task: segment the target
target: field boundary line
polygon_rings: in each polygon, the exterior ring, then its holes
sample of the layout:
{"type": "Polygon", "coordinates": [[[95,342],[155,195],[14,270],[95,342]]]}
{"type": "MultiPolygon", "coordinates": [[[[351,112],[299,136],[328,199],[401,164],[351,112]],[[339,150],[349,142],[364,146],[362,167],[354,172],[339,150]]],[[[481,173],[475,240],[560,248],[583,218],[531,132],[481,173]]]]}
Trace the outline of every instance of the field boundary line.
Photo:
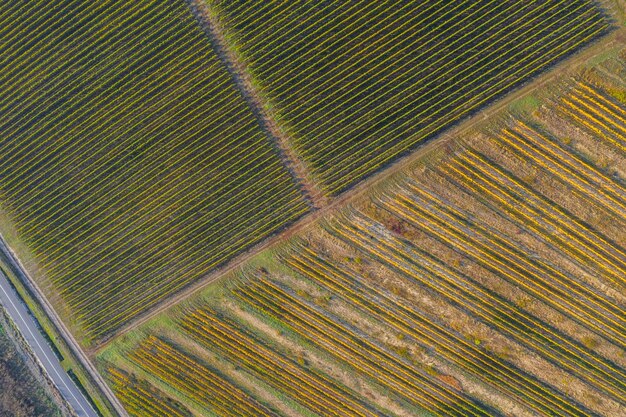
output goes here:
{"type": "Polygon", "coordinates": [[[264,105],[264,101],[255,87],[245,63],[232,48],[224,35],[224,30],[213,14],[204,0],[186,0],[192,12],[202,29],[210,39],[212,45],[217,55],[226,68],[237,88],[260,124],[262,129],[269,137],[277,149],[281,160],[294,178],[300,189],[314,209],[319,209],[328,205],[330,201],[328,197],[324,195],[314,179],[308,167],[292,146],[291,138],[282,130],[276,122],[276,118],[271,114],[264,105]]]}
{"type": "Polygon", "coordinates": [[[508,107],[511,103],[540,89],[557,79],[574,73],[582,67],[587,60],[604,52],[607,48],[614,47],[620,42],[619,35],[626,35],[626,28],[619,28],[593,41],[587,46],[575,52],[567,58],[550,66],[543,72],[515,88],[511,92],[487,105],[472,115],[462,119],[447,130],[420,145],[416,149],[379,170],[335,198],[327,205],[304,216],[281,231],[237,256],[225,265],[213,271],[193,284],[171,296],[118,329],[115,333],[95,344],[92,350],[93,354],[100,351],[115,339],[138,327],[157,315],[182,301],[230,272],[235,270],[251,258],[268,248],[274,247],[291,236],[304,230],[328,213],[357,199],[376,185],[382,183],[437,149],[445,149],[455,143],[462,146],[462,134],[470,132],[508,107]]]}

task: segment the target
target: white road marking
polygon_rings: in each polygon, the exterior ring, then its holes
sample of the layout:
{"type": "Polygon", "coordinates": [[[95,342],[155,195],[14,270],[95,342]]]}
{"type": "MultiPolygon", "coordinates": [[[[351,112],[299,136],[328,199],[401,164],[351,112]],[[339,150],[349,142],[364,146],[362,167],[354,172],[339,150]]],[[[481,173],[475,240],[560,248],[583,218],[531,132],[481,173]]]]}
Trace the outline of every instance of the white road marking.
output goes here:
{"type": "MultiPolygon", "coordinates": [[[[25,327],[50,366],[56,375],[58,380],[56,383],[58,388],[62,388],[58,385],[60,382],[74,400],[75,404],[71,404],[73,408],[80,407],[80,409],[75,411],[88,416],[92,415],[97,417],[97,415],[93,409],[87,410],[76,396],[73,389],[78,390],[78,387],[74,384],[74,389],[69,386],[67,384],[66,380],[59,372],[57,367],[63,368],[62,367],[59,361],[57,366],[51,361],[48,355],[33,332],[30,326],[35,325],[33,317],[30,317],[32,325],[29,325],[28,321],[23,317],[15,303],[14,303],[10,294],[0,284],[0,288],[13,308],[14,310],[22,321],[25,327]]],[[[1,272],[0,272],[1,277],[8,281],[8,278],[1,272]]],[[[64,373],[65,377],[69,379],[69,374],[64,373]]],[[[86,403],[87,401],[83,395],[83,399],[86,403]]],[[[47,368],[49,375],[51,371],[47,368]]],[[[48,345],[47,349],[51,349],[48,345]]]]}

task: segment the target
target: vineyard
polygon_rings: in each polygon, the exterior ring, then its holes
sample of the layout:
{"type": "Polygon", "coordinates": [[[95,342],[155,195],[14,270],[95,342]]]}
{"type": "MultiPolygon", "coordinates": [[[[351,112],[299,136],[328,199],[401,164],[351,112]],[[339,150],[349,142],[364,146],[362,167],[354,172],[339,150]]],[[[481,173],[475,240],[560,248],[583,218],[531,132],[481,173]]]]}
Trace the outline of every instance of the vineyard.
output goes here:
{"type": "Polygon", "coordinates": [[[3,263],[28,308],[41,320],[41,328],[78,388],[57,387],[59,400],[83,392],[100,417],[626,417],[626,11],[619,1],[573,0],[380,1],[123,0],[0,1],[0,241],[3,263]]]}
{"type": "Polygon", "coordinates": [[[91,2],[57,0],[45,2],[3,2],[0,6],[2,71],[0,77],[2,96],[0,115],[0,203],[33,256],[38,279],[62,312],[68,308],[72,322],[87,343],[101,339],[152,306],[303,215],[309,209],[289,172],[284,166],[273,143],[267,137],[186,3],[178,0],[125,2],[118,0],[91,2]]]}
{"type": "Polygon", "coordinates": [[[218,375],[160,339],[149,337],[138,350],[134,351],[131,359],[140,366],[154,375],[167,381],[182,392],[190,399],[222,415],[231,416],[259,416],[270,417],[272,413],[218,375]]]}
{"type": "Polygon", "coordinates": [[[113,387],[122,401],[126,410],[133,416],[140,417],[192,417],[192,415],[182,404],[175,402],[169,398],[162,392],[156,389],[146,382],[115,368],[109,368],[108,373],[112,382],[113,387]]]}
{"type": "Polygon", "coordinates": [[[204,0],[224,31],[229,43],[245,63],[269,109],[293,141],[296,150],[311,168],[326,193],[333,195],[342,191],[483,106],[605,32],[608,24],[594,2],[585,0],[528,2],[483,0],[479,1],[379,2],[345,2],[267,1],[260,6],[254,1],[204,0]]]}
{"type": "MultiPolygon", "coordinates": [[[[133,337],[134,342],[120,342],[100,354],[101,360],[108,361],[115,350],[119,362],[128,369],[145,371],[159,388],[183,401],[195,392],[185,383],[204,388],[205,380],[223,379],[219,385],[243,398],[240,404],[263,410],[240,415],[363,416],[615,416],[626,408],[626,234],[626,174],[623,170],[626,129],[626,106],[592,77],[570,81],[531,114],[504,115],[484,128],[432,152],[427,163],[419,163],[288,242],[269,255],[254,259],[225,280],[167,313],[167,319],[147,323],[133,337]],[[184,355],[193,350],[195,360],[184,355]],[[164,333],[163,340],[150,335],[164,333]]],[[[198,414],[206,406],[218,415],[234,415],[230,407],[222,411],[194,398],[198,414]]]]}

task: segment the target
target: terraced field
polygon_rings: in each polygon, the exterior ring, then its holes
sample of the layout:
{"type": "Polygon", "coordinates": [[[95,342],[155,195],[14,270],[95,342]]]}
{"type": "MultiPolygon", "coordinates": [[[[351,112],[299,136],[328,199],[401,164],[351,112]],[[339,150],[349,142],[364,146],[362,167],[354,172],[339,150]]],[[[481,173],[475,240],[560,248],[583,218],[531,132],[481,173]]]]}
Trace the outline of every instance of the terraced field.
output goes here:
{"type": "Polygon", "coordinates": [[[604,32],[608,25],[594,2],[585,0],[566,1],[556,0],[537,2],[482,0],[478,1],[429,1],[425,2],[365,1],[350,2],[268,1],[260,5],[256,1],[204,0],[213,18],[222,28],[229,43],[246,65],[269,111],[292,140],[296,149],[320,182],[323,190],[332,195],[339,193],[492,100],[528,79],[604,32]]]}
{"type": "Polygon", "coordinates": [[[303,215],[309,208],[280,158],[187,5],[179,0],[126,2],[118,0],[91,2],[57,0],[44,2],[3,2],[0,6],[1,65],[0,142],[0,203],[16,227],[20,238],[33,253],[40,283],[68,316],[87,343],[102,338],[164,298],[303,215]]]}
{"type": "MultiPolygon", "coordinates": [[[[169,344],[164,363],[191,351],[204,379],[222,378],[246,394],[244,404],[257,404],[267,415],[452,416],[619,416],[626,406],[626,180],[625,165],[626,105],[617,99],[612,86],[591,77],[565,81],[531,111],[500,115],[481,129],[433,150],[423,159],[333,215],[296,236],[274,252],[254,258],[239,271],[117,341],[100,353],[99,361],[115,361],[129,373],[150,371],[147,378],[182,401],[190,395],[165,364],[154,363],[155,348],[144,354],[150,343],[169,344]]],[[[196,401],[194,411],[236,416],[204,401],[196,401]]]]}

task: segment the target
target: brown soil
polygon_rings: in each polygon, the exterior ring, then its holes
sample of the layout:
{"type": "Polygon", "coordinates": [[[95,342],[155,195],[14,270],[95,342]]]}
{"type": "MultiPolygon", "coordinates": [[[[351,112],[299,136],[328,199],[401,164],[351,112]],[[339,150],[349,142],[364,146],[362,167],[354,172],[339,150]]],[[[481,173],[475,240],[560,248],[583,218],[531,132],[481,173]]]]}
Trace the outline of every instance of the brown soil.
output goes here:
{"type": "Polygon", "coordinates": [[[201,0],[189,0],[191,9],[205,31],[211,39],[218,55],[225,64],[233,79],[243,96],[269,137],[273,140],[283,161],[300,185],[304,192],[315,208],[321,208],[327,206],[330,201],[328,197],[324,195],[314,180],[310,170],[294,149],[290,139],[275,121],[276,120],[270,108],[265,102],[255,87],[249,72],[246,67],[245,61],[240,58],[224,36],[224,29],[209,8],[206,2],[201,0]]]}
{"type": "Polygon", "coordinates": [[[445,150],[461,136],[484,124],[489,117],[507,108],[510,104],[534,91],[540,91],[565,74],[574,74],[586,66],[589,59],[615,46],[617,36],[626,32],[626,28],[621,28],[571,57],[535,79],[492,104],[452,129],[420,147],[415,151],[391,164],[384,170],[364,180],[348,191],[340,195],[327,205],[305,216],[288,228],[234,258],[225,266],[209,274],[203,279],[173,295],[123,327],[114,335],[94,348],[93,353],[103,348],[115,338],[131,331],[155,316],[177,304],[221,277],[241,266],[248,260],[262,251],[275,246],[298,234],[310,229],[316,222],[350,203],[354,203],[374,189],[408,168],[413,168],[445,150]]]}

